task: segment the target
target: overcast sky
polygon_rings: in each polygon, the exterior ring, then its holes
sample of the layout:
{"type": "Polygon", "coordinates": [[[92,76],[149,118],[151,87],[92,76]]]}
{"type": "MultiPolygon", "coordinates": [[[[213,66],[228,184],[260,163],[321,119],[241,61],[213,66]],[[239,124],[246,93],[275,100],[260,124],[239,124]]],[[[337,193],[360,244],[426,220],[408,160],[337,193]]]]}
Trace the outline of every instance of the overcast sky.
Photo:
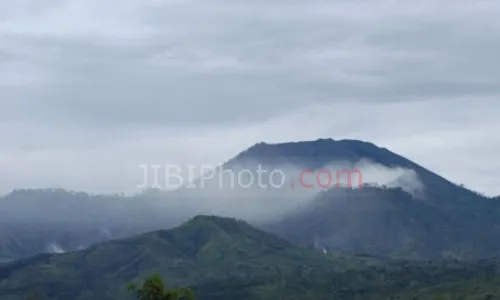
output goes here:
{"type": "Polygon", "coordinates": [[[274,142],[323,138],[367,140],[395,151],[454,181],[489,194],[500,194],[500,116],[500,1],[440,0],[403,1],[377,0],[156,0],[0,0],[0,193],[23,187],[59,187],[97,192],[133,191],[143,176],[139,164],[197,163],[220,163],[258,141],[274,142]]]}

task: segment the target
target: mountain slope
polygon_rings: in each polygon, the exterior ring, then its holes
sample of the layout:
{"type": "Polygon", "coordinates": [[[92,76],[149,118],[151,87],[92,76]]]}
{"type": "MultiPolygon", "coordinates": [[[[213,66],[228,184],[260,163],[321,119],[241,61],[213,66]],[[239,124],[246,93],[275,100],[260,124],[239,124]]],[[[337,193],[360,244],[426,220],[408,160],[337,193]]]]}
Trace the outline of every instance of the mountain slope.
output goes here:
{"type": "MultiPolygon", "coordinates": [[[[153,273],[158,273],[169,279],[169,283],[176,286],[189,285],[197,286],[210,281],[250,281],[255,278],[279,280],[282,276],[287,276],[299,272],[325,272],[333,270],[342,271],[352,268],[360,268],[366,264],[365,260],[352,258],[346,256],[340,259],[317,252],[298,248],[283,240],[256,229],[241,221],[217,217],[199,216],[177,228],[154,232],[130,238],[108,242],[94,246],[82,251],[56,255],[44,255],[27,260],[12,263],[0,268],[0,299],[18,299],[30,291],[55,299],[105,299],[110,292],[121,297],[126,297],[125,284],[153,273]],[[27,283],[25,278],[31,278],[27,283]]],[[[378,262],[369,258],[368,261],[378,262]]]]}
{"type": "Polygon", "coordinates": [[[456,200],[456,198],[471,200],[484,199],[479,194],[457,185],[406,158],[387,149],[379,147],[372,143],[356,140],[345,140],[319,139],[315,141],[307,141],[273,144],[259,143],[242,152],[228,162],[228,166],[239,164],[255,164],[274,165],[293,164],[303,169],[319,170],[331,164],[339,164],[343,162],[348,162],[352,165],[364,160],[389,168],[404,168],[414,170],[425,187],[426,198],[430,201],[456,200]]]}
{"type": "Polygon", "coordinates": [[[372,254],[410,258],[434,258],[446,256],[459,257],[485,257],[497,255],[500,248],[500,202],[459,186],[393,152],[362,141],[346,140],[336,141],[328,139],[306,142],[275,144],[258,144],[241,153],[227,164],[266,164],[275,166],[292,164],[304,169],[320,170],[329,166],[344,165],[357,166],[361,162],[366,161],[380,169],[384,168],[388,170],[403,169],[414,171],[423,189],[420,194],[412,194],[399,189],[389,189],[375,185],[353,190],[331,187],[329,191],[320,193],[286,216],[263,227],[293,241],[311,245],[320,244],[324,247],[372,254]]]}
{"type": "MultiPolygon", "coordinates": [[[[492,256],[498,253],[498,239],[491,237],[500,237],[498,231],[491,231],[493,222],[479,218],[464,218],[464,214],[473,214],[473,212],[461,212],[451,213],[425,201],[415,198],[401,189],[366,187],[362,189],[331,189],[319,195],[308,204],[282,220],[269,225],[265,228],[292,241],[321,247],[394,257],[435,259],[449,256],[466,258],[492,256]]],[[[476,208],[476,212],[480,212],[481,208],[476,208]]]]}
{"type": "Polygon", "coordinates": [[[301,299],[375,299],[398,293],[408,293],[428,287],[472,279],[481,280],[498,277],[500,269],[492,262],[477,262],[463,263],[450,261],[439,263],[381,260],[368,257],[330,254],[299,248],[281,239],[252,227],[242,221],[212,216],[199,216],[175,229],[158,231],[130,238],[103,243],[82,251],[62,254],[46,254],[0,266],[0,298],[12,300],[23,299],[29,293],[37,299],[91,299],[95,300],[116,299],[132,299],[126,288],[127,283],[139,280],[153,273],[161,274],[171,286],[192,286],[200,300],[301,299]]]}

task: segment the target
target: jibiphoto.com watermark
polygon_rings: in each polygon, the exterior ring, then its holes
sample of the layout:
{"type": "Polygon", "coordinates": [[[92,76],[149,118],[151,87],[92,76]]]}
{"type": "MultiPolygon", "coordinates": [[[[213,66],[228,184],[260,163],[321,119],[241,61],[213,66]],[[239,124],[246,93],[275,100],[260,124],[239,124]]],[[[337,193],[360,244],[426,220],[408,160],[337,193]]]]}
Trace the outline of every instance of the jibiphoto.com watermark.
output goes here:
{"type": "Polygon", "coordinates": [[[184,187],[192,189],[200,188],[237,189],[260,188],[260,189],[303,188],[309,189],[314,188],[327,189],[335,187],[340,188],[363,188],[363,173],[358,169],[338,169],[340,170],[324,169],[314,170],[310,169],[287,171],[278,168],[268,169],[259,164],[256,168],[250,168],[226,169],[216,166],[205,164],[200,165],[192,164],[181,165],[171,164],[154,164],[152,165],[145,164],[138,166],[142,171],[142,182],[136,187],[139,189],[151,189],[172,190],[184,187]],[[357,179],[357,183],[353,185],[353,176],[357,179]]]}

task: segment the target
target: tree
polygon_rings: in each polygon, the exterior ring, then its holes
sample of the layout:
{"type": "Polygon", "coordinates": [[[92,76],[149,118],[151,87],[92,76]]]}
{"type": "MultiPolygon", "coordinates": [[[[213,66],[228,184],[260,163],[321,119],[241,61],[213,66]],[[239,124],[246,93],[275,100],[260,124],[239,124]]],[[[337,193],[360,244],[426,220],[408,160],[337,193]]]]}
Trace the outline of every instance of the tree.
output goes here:
{"type": "Polygon", "coordinates": [[[196,300],[196,298],[193,291],[189,288],[172,289],[167,287],[159,275],[153,275],[145,279],[145,280],[141,287],[137,287],[134,283],[129,285],[129,290],[135,294],[138,300],[196,300]]]}

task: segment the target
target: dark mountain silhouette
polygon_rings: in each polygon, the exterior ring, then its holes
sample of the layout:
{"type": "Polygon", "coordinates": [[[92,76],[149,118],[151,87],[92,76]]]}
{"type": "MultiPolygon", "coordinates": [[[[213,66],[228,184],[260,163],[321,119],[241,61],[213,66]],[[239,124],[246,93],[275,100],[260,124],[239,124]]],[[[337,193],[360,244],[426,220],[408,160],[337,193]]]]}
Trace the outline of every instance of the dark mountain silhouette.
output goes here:
{"type": "Polygon", "coordinates": [[[340,189],[333,187],[329,191],[320,193],[311,201],[303,205],[281,220],[263,227],[293,241],[305,244],[320,244],[324,247],[383,255],[418,258],[432,258],[445,256],[464,257],[480,257],[496,255],[500,246],[500,206],[497,200],[485,197],[475,192],[455,184],[419,165],[384,148],[380,148],[371,143],[352,140],[335,141],[330,139],[321,139],[316,141],[278,144],[270,144],[260,143],[239,154],[229,164],[245,162],[271,164],[295,164],[303,168],[318,170],[333,162],[350,162],[354,164],[364,160],[390,168],[402,168],[414,170],[423,186],[423,193],[417,197],[397,188],[370,186],[360,189],[340,189]]]}
{"type": "Polygon", "coordinates": [[[229,166],[236,164],[255,163],[256,162],[267,165],[277,165],[288,163],[307,169],[319,170],[329,164],[336,162],[345,162],[356,163],[366,159],[373,163],[390,168],[405,168],[414,170],[418,175],[425,187],[426,198],[430,201],[445,201],[451,197],[456,201],[457,192],[460,199],[464,198],[468,200],[481,199],[485,198],[476,193],[451,182],[427,169],[385,148],[379,147],[372,143],[356,140],[342,140],[336,141],[332,139],[319,139],[315,141],[292,142],[273,144],[259,143],[242,152],[225,164],[229,166]]]}

